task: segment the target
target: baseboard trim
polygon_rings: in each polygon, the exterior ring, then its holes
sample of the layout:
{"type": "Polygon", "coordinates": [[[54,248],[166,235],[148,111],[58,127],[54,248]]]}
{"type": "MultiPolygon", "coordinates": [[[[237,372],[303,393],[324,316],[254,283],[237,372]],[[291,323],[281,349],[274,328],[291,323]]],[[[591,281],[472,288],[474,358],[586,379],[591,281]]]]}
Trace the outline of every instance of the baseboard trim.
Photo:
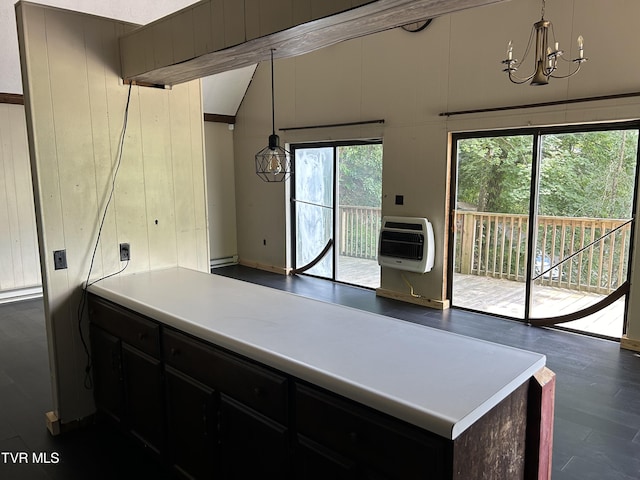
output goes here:
{"type": "Polygon", "coordinates": [[[423,306],[440,310],[445,310],[450,308],[450,300],[440,300],[428,299],[424,297],[415,297],[411,295],[380,288],[376,289],[377,296],[398,300],[405,302],[423,306]]]}
{"type": "Polygon", "coordinates": [[[640,340],[636,340],[630,339],[625,335],[621,338],[620,344],[621,348],[628,350],[639,352],[640,352],[640,340]]]}
{"type": "Polygon", "coordinates": [[[34,287],[30,287],[17,289],[12,290],[0,291],[0,304],[14,302],[31,299],[39,298],[43,296],[43,291],[42,286],[38,286],[34,287]]]}
{"type": "Polygon", "coordinates": [[[256,262],[252,262],[240,259],[238,262],[241,265],[248,267],[270,272],[279,274],[283,275],[287,275],[291,274],[292,270],[291,268],[278,267],[276,266],[263,264],[256,262]]]}

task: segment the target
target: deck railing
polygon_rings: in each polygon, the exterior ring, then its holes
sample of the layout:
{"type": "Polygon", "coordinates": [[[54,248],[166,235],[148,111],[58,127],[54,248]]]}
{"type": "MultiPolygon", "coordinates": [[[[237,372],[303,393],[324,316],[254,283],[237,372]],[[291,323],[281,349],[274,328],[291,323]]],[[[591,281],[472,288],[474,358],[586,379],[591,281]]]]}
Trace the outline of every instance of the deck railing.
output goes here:
{"type": "Polygon", "coordinates": [[[339,206],[339,213],[340,230],[339,235],[339,251],[340,255],[369,259],[377,259],[377,252],[378,238],[381,226],[381,208],[372,207],[350,206],[339,206]]]}
{"type": "MultiPolygon", "coordinates": [[[[614,290],[623,283],[627,275],[627,271],[631,225],[627,224],[602,240],[593,244],[567,262],[558,263],[623,224],[627,220],[540,216],[538,220],[538,239],[535,258],[535,272],[543,275],[536,281],[541,284],[606,294],[614,290]]],[[[525,281],[526,256],[528,237],[528,216],[481,212],[458,212],[455,216],[456,220],[455,271],[459,273],[480,275],[519,281],[525,281]]]]}
{"type": "MultiPolygon", "coordinates": [[[[581,252],[573,258],[555,267],[562,260],[623,224],[626,220],[591,218],[540,216],[538,220],[538,244],[535,257],[535,271],[542,275],[536,283],[564,288],[607,294],[622,284],[626,278],[628,261],[631,224],[627,225],[581,252]]],[[[459,211],[455,213],[456,223],[456,239],[454,261],[454,270],[458,273],[486,276],[516,281],[526,281],[526,257],[528,238],[528,215],[480,212],[465,212],[459,211]]],[[[340,206],[339,255],[376,260],[378,239],[381,223],[381,209],[372,207],[352,207],[340,206]]]]}

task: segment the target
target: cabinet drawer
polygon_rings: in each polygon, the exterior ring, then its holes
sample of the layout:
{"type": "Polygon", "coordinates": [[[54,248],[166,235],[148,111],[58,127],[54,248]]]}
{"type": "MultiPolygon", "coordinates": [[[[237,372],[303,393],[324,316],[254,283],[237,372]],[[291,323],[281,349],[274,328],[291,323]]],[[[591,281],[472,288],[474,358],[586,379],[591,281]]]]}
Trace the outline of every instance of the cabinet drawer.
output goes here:
{"type": "Polygon", "coordinates": [[[166,364],[227,395],[280,423],[284,425],[287,423],[287,378],[260,366],[246,361],[238,357],[228,354],[205,343],[191,338],[185,335],[165,328],[163,339],[163,351],[166,364]]]}
{"type": "Polygon", "coordinates": [[[353,459],[361,465],[367,466],[389,478],[408,479],[428,478],[439,479],[445,475],[451,452],[450,441],[436,435],[423,431],[354,402],[318,389],[297,384],[295,401],[297,432],[334,451],[353,459]]]}
{"type": "Polygon", "coordinates": [[[113,335],[119,338],[124,342],[158,359],[160,354],[159,337],[159,324],[140,315],[129,311],[93,295],[89,295],[89,311],[90,321],[94,323],[113,335]]]}

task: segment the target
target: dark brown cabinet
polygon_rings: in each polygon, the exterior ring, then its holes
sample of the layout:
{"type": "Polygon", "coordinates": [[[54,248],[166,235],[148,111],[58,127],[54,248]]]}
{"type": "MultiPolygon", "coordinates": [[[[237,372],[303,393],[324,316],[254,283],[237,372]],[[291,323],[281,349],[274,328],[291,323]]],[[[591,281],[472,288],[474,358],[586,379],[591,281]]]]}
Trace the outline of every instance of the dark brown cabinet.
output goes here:
{"type": "Polygon", "coordinates": [[[218,422],[218,408],[216,400],[216,392],[212,389],[172,368],[167,366],[165,372],[167,401],[168,461],[175,471],[187,477],[200,478],[212,478],[215,471],[218,422]]]}
{"type": "Polygon", "coordinates": [[[95,387],[94,394],[97,409],[115,420],[143,444],[155,452],[160,453],[164,442],[164,403],[162,399],[164,393],[161,363],[159,357],[159,326],[153,322],[118,307],[96,299],[91,304],[90,309],[92,321],[91,328],[92,362],[95,387]]]}
{"type": "Polygon", "coordinates": [[[92,365],[94,385],[94,398],[97,409],[117,422],[122,422],[124,407],[124,391],[122,373],[122,362],[121,341],[117,338],[91,323],[90,333],[92,349],[92,365]]]}
{"type": "Polygon", "coordinates": [[[134,436],[138,437],[144,445],[159,453],[163,446],[164,438],[164,403],[162,399],[164,393],[161,364],[159,360],[149,356],[123,342],[122,347],[123,370],[125,401],[125,416],[127,424],[134,436]]]}
{"type": "MultiPolygon", "coordinates": [[[[331,468],[342,472],[341,478],[404,480],[419,479],[439,479],[450,478],[450,463],[452,442],[359,404],[313,386],[297,383],[295,390],[295,421],[300,443],[303,449],[315,451],[316,455],[306,454],[310,462],[317,462],[317,468],[331,468]],[[315,444],[315,448],[309,446],[309,439],[315,444]]],[[[315,471],[314,465],[303,465],[304,471],[315,471]]]]}
{"type": "Polygon", "coordinates": [[[321,445],[299,434],[297,437],[295,459],[295,464],[296,478],[310,480],[322,480],[326,479],[345,480],[356,478],[356,463],[352,460],[346,458],[324,446],[321,445]]]}
{"type": "Polygon", "coordinates": [[[289,478],[289,443],[288,429],[282,425],[262,415],[229,397],[222,395],[221,400],[221,419],[220,438],[225,478],[237,480],[242,480],[252,478],[273,478],[284,479],[289,478]]]}
{"type": "MultiPolygon", "coordinates": [[[[287,478],[289,466],[288,393],[288,380],[285,376],[177,331],[165,327],[163,331],[163,353],[168,374],[174,371],[179,372],[184,381],[189,381],[193,385],[200,385],[200,394],[193,389],[189,395],[196,398],[189,402],[169,390],[167,398],[167,407],[170,415],[168,436],[172,444],[174,435],[181,436],[184,426],[170,418],[178,418],[182,415],[198,417],[193,411],[201,411],[205,406],[202,390],[208,388],[207,410],[210,404],[215,411],[207,414],[207,418],[215,417],[215,421],[197,422],[196,417],[190,420],[189,425],[197,425],[192,433],[181,437],[179,449],[205,452],[208,458],[215,458],[212,471],[229,479],[245,479],[261,473],[280,478],[287,478]],[[193,412],[181,414],[185,409],[193,412]]],[[[211,478],[208,465],[197,467],[205,473],[204,477],[193,475],[197,478],[211,478]]],[[[190,470],[185,465],[184,470],[191,474],[195,469],[190,470]]]]}
{"type": "Polygon", "coordinates": [[[133,312],[94,295],[89,296],[95,403],[98,411],[113,420],[155,452],[182,478],[244,479],[249,478],[368,480],[512,479],[523,478],[528,384],[524,384],[454,440],[447,439],[287,374],[133,312]],[[507,452],[497,459],[496,452],[507,452]]]}

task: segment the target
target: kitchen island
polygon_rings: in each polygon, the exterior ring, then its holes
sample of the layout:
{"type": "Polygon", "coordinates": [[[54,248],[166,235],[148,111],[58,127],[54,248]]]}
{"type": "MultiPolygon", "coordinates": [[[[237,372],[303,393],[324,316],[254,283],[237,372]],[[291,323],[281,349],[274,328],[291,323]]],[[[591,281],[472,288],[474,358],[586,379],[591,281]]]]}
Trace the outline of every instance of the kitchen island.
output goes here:
{"type": "Polygon", "coordinates": [[[482,341],[371,313],[319,301],[233,279],[180,268],[107,278],[89,287],[91,331],[97,408],[137,437],[178,472],[204,479],[220,470],[227,478],[244,478],[248,460],[259,458],[260,472],[278,473],[282,478],[413,478],[503,478],[534,478],[526,470],[537,470],[539,447],[526,438],[539,427],[539,402],[531,400],[531,379],[545,369],[544,355],[482,341]]]}

